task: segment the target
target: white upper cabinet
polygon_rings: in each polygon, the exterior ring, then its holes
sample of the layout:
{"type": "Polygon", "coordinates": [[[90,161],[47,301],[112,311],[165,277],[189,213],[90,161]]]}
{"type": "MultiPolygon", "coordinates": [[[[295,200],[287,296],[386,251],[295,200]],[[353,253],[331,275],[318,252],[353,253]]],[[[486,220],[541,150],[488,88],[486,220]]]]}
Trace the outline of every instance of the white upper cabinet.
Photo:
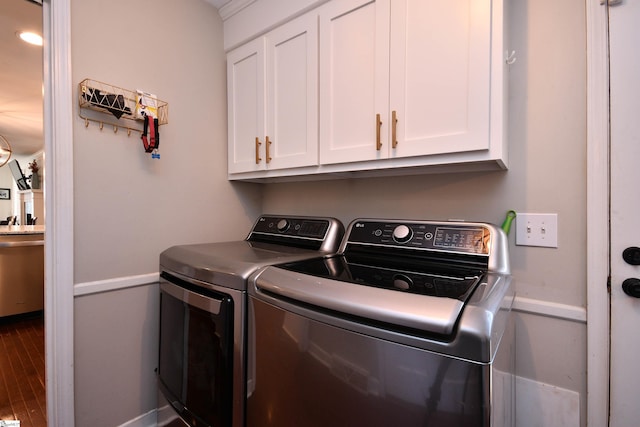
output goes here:
{"type": "Polygon", "coordinates": [[[331,0],[228,53],[229,117],[229,179],[310,179],[319,174],[326,176],[372,176],[439,171],[505,169],[507,164],[506,123],[506,75],[503,0],[331,0]]]}
{"type": "Polygon", "coordinates": [[[261,38],[240,47],[227,55],[228,114],[228,163],[229,173],[249,172],[264,169],[264,162],[260,156],[264,157],[260,150],[256,138],[264,142],[265,128],[265,63],[264,58],[265,40],[261,38]]]}
{"type": "Polygon", "coordinates": [[[341,0],[331,2],[322,7],[320,14],[320,163],[327,164],[366,160],[373,160],[387,157],[381,149],[386,143],[379,134],[384,128],[376,120],[381,112],[380,122],[386,121],[389,103],[389,0],[341,0]]]}
{"type": "Polygon", "coordinates": [[[318,165],[318,86],[317,19],[315,15],[307,15],[292,21],[255,40],[236,49],[227,55],[228,93],[229,173],[236,173],[318,165]]]}
{"type": "Polygon", "coordinates": [[[266,135],[270,138],[272,159],[267,164],[267,168],[288,168],[313,165],[318,165],[318,29],[317,19],[315,15],[308,15],[297,19],[267,34],[267,128],[266,135]]]}
{"type": "MultiPolygon", "coordinates": [[[[491,0],[393,0],[391,12],[390,105],[390,112],[382,111],[386,115],[387,123],[391,123],[391,115],[396,112],[396,143],[389,153],[390,157],[417,156],[489,149],[490,139],[491,0]]],[[[391,124],[386,131],[393,130],[391,124]]]]}
{"type": "Polygon", "coordinates": [[[438,154],[489,149],[489,144],[491,25],[491,0],[454,0],[448,1],[424,0],[354,0],[331,2],[322,9],[320,23],[321,134],[320,159],[322,164],[438,154]]]}

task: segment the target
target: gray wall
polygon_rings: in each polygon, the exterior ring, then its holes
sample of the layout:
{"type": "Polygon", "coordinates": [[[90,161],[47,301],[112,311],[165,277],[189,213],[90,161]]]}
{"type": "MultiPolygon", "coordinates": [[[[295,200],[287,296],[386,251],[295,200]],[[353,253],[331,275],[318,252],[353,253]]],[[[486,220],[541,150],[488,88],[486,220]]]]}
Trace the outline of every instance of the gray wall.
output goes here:
{"type": "MultiPolygon", "coordinates": [[[[260,210],[260,195],[255,184],[231,184],[226,179],[226,71],[222,40],[222,22],[215,8],[201,0],[163,1],[142,0],[128,1],[72,0],[72,68],[74,85],[87,78],[132,90],[141,89],[152,92],[169,104],[169,123],[161,128],[160,160],[153,160],[145,153],[138,133],[114,132],[108,125],[101,131],[96,123],[86,126],[79,116],[74,124],[74,150],[75,284],[158,272],[158,254],[170,245],[243,239],[260,210]]],[[[96,427],[118,425],[156,408],[153,371],[156,366],[157,338],[157,285],[75,297],[75,367],[76,425],[96,427]]]]}
{"type": "MultiPolygon", "coordinates": [[[[255,218],[259,200],[243,189],[252,185],[230,184],[226,179],[226,71],[222,46],[221,20],[215,9],[201,0],[155,2],[151,0],[125,1],[72,1],[72,41],[73,83],[88,78],[132,90],[141,89],[154,93],[169,104],[169,124],[161,127],[160,160],[153,160],[144,152],[139,132],[128,135],[122,130],[116,135],[108,125],[101,132],[95,123],[86,127],[80,117],[75,122],[74,135],[76,282],[81,282],[156,271],[159,251],[172,244],[241,238],[255,218]]],[[[105,120],[112,118],[107,112],[105,120]]]]}
{"type": "MultiPolygon", "coordinates": [[[[451,174],[260,185],[227,182],[226,177],[226,77],[220,17],[213,8],[201,0],[179,2],[72,0],[73,83],[89,78],[134,90],[146,89],[169,103],[169,124],[160,128],[162,139],[160,162],[144,155],[138,135],[99,129],[78,119],[74,126],[75,218],[75,283],[80,283],[156,272],[159,251],[174,244],[242,239],[260,211],[336,216],[345,223],[362,216],[444,219],[455,218],[501,223],[508,208],[523,212],[554,212],[559,214],[559,248],[551,249],[517,247],[510,235],[512,263],[519,296],[581,307],[586,307],[586,147],[585,1],[510,0],[511,48],[517,52],[517,61],[510,70],[510,169],[504,172],[451,174]],[[155,55],[146,54],[143,42],[152,33],[155,55]]],[[[153,375],[157,329],[156,284],[136,288],[76,297],[75,313],[76,422],[78,426],[114,426],[154,409],[153,375]]],[[[580,392],[583,426],[586,412],[586,326],[580,323],[523,313],[517,315],[518,375],[580,392]]]]}
{"type": "Polygon", "coordinates": [[[74,310],[75,320],[75,418],[77,427],[114,426],[122,424],[156,408],[155,368],[157,364],[159,293],[157,284],[75,298],[74,310]]]}
{"type": "MultiPolygon", "coordinates": [[[[355,218],[368,216],[431,219],[460,218],[501,224],[508,209],[524,212],[557,213],[559,222],[558,249],[515,246],[514,228],[509,236],[513,271],[518,296],[586,308],[586,51],[585,5],[583,0],[511,0],[509,17],[511,49],[516,51],[518,61],[511,67],[509,87],[509,170],[504,172],[448,174],[401,177],[273,184],[264,187],[264,211],[335,215],[346,224],[355,218]]],[[[517,373],[521,376],[579,392],[581,396],[583,424],[586,416],[586,324],[528,314],[517,314],[517,373]]]]}

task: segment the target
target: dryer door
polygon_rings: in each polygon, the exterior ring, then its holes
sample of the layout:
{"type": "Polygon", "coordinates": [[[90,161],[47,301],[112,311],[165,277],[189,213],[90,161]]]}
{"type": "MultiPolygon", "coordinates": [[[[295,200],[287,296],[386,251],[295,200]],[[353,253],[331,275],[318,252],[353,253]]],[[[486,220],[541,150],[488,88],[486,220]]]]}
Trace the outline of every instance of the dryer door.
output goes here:
{"type": "Polygon", "coordinates": [[[160,346],[158,375],[160,388],[166,398],[188,424],[195,427],[206,426],[232,426],[233,354],[233,299],[229,295],[197,287],[184,280],[165,274],[161,283],[160,316],[160,346]]]}

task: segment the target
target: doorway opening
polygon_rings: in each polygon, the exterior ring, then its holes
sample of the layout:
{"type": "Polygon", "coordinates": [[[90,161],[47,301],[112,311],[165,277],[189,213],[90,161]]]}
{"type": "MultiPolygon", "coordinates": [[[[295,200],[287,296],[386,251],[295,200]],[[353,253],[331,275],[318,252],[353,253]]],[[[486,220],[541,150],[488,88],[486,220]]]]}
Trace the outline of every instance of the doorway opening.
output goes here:
{"type": "Polygon", "coordinates": [[[43,8],[41,2],[30,0],[6,0],[0,12],[0,47],[3,53],[3,66],[0,72],[0,134],[9,143],[10,159],[0,170],[0,418],[7,425],[19,421],[21,426],[43,427],[47,425],[46,416],[44,302],[44,194],[42,182],[44,178],[44,103],[43,78],[44,60],[42,43],[33,45],[25,42],[20,36],[23,31],[43,36],[43,8]],[[27,177],[23,182],[15,176],[27,177]]]}

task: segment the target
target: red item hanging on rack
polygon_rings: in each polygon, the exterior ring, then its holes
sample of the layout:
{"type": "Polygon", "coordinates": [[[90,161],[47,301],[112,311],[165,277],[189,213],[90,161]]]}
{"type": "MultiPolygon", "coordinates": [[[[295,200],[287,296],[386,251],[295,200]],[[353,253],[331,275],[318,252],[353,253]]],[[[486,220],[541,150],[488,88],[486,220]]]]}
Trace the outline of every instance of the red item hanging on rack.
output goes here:
{"type": "Polygon", "coordinates": [[[142,139],[144,148],[146,153],[151,153],[159,147],[158,119],[145,115],[143,132],[141,138],[142,139]]]}

